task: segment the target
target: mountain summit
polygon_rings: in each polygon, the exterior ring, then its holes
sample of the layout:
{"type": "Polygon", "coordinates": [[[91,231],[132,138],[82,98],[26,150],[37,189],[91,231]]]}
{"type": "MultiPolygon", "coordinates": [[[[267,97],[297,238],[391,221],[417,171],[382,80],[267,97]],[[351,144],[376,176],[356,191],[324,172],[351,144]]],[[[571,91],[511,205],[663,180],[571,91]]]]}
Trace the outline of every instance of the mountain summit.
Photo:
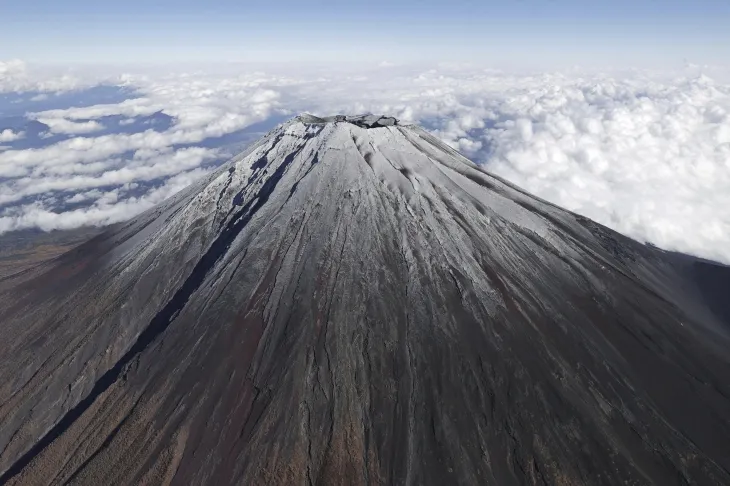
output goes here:
{"type": "Polygon", "coordinates": [[[317,117],[305,114],[278,127],[212,175],[130,222],[115,227],[55,260],[0,281],[0,484],[237,484],[250,485],[345,484],[434,485],[730,484],[730,274],[728,268],[651,248],[541,200],[489,174],[423,130],[388,117],[317,117]]]}

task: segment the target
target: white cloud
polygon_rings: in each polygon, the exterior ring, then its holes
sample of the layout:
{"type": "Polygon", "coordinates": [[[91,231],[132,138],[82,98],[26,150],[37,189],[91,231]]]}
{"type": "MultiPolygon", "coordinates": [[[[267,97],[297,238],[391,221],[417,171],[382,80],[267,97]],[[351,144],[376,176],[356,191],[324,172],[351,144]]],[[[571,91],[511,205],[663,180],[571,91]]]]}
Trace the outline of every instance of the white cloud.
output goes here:
{"type": "Polygon", "coordinates": [[[79,192],[70,197],[66,198],[65,202],[69,204],[85,202],[86,201],[99,199],[102,197],[103,193],[97,189],[92,189],[94,190],[83,192],[79,192]]]}
{"type": "Polygon", "coordinates": [[[260,73],[244,76],[213,78],[182,76],[163,77],[152,80],[145,77],[124,76],[125,82],[140,89],[142,96],[115,104],[106,104],[40,112],[28,116],[48,125],[50,132],[83,135],[37,149],[0,151],[0,232],[29,227],[37,227],[45,230],[78,226],[107,224],[129,218],[169,196],[209,170],[200,167],[218,157],[217,150],[195,147],[179,147],[230,133],[267,118],[277,105],[278,91],[261,87],[265,80],[260,73]],[[149,130],[139,133],[94,136],[94,132],[104,128],[98,120],[106,116],[123,116],[127,120],[151,115],[162,112],[173,118],[172,126],[162,132],[149,130]],[[71,210],[57,209],[51,206],[59,201],[68,204],[84,204],[71,210]],[[64,197],[49,199],[47,195],[64,193],[64,197]],[[139,187],[139,182],[148,182],[151,186],[139,187]]]}
{"type": "Polygon", "coordinates": [[[104,126],[100,123],[95,121],[76,122],[62,118],[48,118],[42,117],[37,119],[39,122],[48,126],[51,133],[58,134],[83,134],[103,130],[104,126]]]}
{"type": "Polygon", "coordinates": [[[727,114],[730,104],[730,87],[716,84],[704,77],[669,85],[624,83],[606,79],[589,82],[573,81],[548,88],[540,87],[507,97],[495,107],[496,123],[478,136],[492,149],[485,159],[489,168],[533,193],[642,241],[648,241],[667,249],[693,253],[717,260],[730,261],[730,119],[727,114]]]}
{"type": "Polygon", "coordinates": [[[25,63],[16,59],[17,60],[0,61],[0,81],[3,81],[0,85],[0,92],[19,90],[17,85],[12,87],[15,89],[7,89],[16,80],[24,78],[27,76],[25,63]],[[4,87],[6,88],[5,90],[1,89],[4,87]]]}
{"type": "Polygon", "coordinates": [[[88,86],[89,82],[82,82],[78,78],[62,72],[44,72],[29,70],[27,64],[20,60],[11,60],[9,61],[0,61],[0,93],[32,91],[53,92],[65,91],[77,89],[83,86],[88,86]]]}
{"type": "Polygon", "coordinates": [[[38,228],[45,231],[69,229],[85,226],[102,226],[124,221],[156,205],[186,187],[199,178],[207,174],[210,170],[200,169],[181,173],[167,180],[165,184],[150,191],[141,197],[130,197],[119,201],[115,191],[101,193],[93,205],[86,207],[58,213],[47,209],[40,204],[25,205],[5,211],[0,217],[0,233],[29,228],[38,228]]]}
{"type": "MultiPolygon", "coordinates": [[[[119,103],[48,111],[32,115],[39,120],[54,120],[56,129],[65,133],[113,114],[131,120],[161,112],[173,118],[172,126],[162,132],[150,130],[139,133],[77,137],[37,150],[0,150],[0,205],[5,205],[0,222],[0,230],[36,226],[44,229],[119,221],[145,209],[204,170],[199,167],[216,157],[216,152],[201,148],[175,149],[178,144],[197,144],[209,138],[232,133],[282,110],[292,114],[308,111],[318,114],[376,112],[423,124],[442,139],[497,174],[550,201],[587,216],[632,237],[664,247],[730,263],[730,85],[722,80],[723,68],[691,66],[679,72],[616,72],[607,74],[578,71],[559,73],[508,73],[466,65],[444,65],[425,68],[402,66],[374,67],[353,73],[313,69],[294,78],[290,73],[196,73],[156,76],[126,75],[119,79],[136,88],[140,97],[119,103]],[[60,192],[67,203],[85,203],[90,205],[58,214],[41,203],[25,204],[27,198],[60,192]],[[133,183],[165,180],[163,187],[145,192],[133,183]],[[126,153],[134,153],[132,160],[121,160],[126,153]]],[[[30,79],[18,65],[3,68],[22,72],[12,76],[30,79]]]]}
{"type": "Polygon", "coordinates": [[[0,142],[12,142],[17,140],[23,138],[24,134],[23,132],[15,132],[9,128],[4,130],[0,131],[0,142]]]}
{"type": "Polygon", "coordinates": [[[27,197],[57,191],[75,191],[142,181],[151,181],[172,176],[198,167],[205,162],[215,159],[216,152],[209,149],[193,147],[178,150],[173,152],[169,150],[154,151],[148,150],[138,151],[133,159],[128,161],[111,160],[94,164],[64,165],[60,167],[63,171],[50,171],[13,178],[10,182],[0,185],[0,205],[5,205],[22,200],[27,197]],[[124,164],[117,168],[109,167],[124,164]]]}
{"type": "Polygon", "coordinates": [[[143,97],[126,100],[116,104],[101,104],[84,107],[77,107],[66,109],[58,109],[45,111],[34,114],[36,118],[60,119],[77,120],[84,119],[89,120],[101,118],[106,116],[119,115],[128,117],[145,116],[151,115],[166,108],[164,103],[156,103],[152,98],[143,97]]]}

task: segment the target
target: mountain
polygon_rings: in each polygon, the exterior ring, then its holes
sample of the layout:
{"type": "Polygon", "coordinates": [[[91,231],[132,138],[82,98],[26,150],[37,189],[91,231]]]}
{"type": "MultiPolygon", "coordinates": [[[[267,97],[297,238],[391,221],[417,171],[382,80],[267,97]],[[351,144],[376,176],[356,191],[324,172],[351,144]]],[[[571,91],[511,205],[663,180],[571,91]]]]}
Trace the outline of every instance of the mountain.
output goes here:
{"type": "Polygon", "coordinates": [[[304,114],[276,128],[214,174],[130,222],[116,226],[62,256],[0,280],[0,484],[229,484],[260,485],[391,484],[395,485],[512,484],[730,484],[730,268],[646,246],[539,199],[486,172],[420,128],[377,116],[319,118],[304,114]]]}

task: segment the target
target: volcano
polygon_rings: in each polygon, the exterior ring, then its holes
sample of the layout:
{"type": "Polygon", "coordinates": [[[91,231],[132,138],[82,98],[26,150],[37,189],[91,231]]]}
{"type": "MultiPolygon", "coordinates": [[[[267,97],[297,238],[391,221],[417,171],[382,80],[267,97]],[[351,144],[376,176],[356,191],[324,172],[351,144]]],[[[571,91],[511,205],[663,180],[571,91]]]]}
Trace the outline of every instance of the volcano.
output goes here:
{"type": "Polygon", "coordinates": [[[129,222],[117,225],[64,255],[0,279],[0,484],[437,485],[730,484],[730,270],[724,266],[647,246],[540,199],[488,173],[422,129],[386,116],[300,116],[278,127],[210,176],[129,222]]]}

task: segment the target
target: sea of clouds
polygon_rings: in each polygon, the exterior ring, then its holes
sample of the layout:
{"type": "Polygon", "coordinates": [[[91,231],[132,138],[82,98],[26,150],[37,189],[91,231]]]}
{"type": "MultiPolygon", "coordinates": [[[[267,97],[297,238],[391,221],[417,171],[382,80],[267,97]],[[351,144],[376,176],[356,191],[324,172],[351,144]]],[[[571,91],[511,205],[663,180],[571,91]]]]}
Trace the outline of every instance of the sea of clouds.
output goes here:
{"type": "Polygon", "coordinates": [[[485,168],[554,203],[591,218],[633,238],[665,248],[730,263],[730,79],[721,67],[689,66],[673,72],[623,71],[591,72],[575,69],[559,73],[509,72],[468,65],[399,66],[387,64],[346,69],[229,66],[183,72],[163,72],[140,69],[114,75],[33,69],[18,61],[0,63],[0,233],[24,228],[63,229],[120,222],[153,206],[212,170],[226,158],[280,121],[304,111],[320,115],[369,112],[387,114],[422,125],[485,168]]]}

